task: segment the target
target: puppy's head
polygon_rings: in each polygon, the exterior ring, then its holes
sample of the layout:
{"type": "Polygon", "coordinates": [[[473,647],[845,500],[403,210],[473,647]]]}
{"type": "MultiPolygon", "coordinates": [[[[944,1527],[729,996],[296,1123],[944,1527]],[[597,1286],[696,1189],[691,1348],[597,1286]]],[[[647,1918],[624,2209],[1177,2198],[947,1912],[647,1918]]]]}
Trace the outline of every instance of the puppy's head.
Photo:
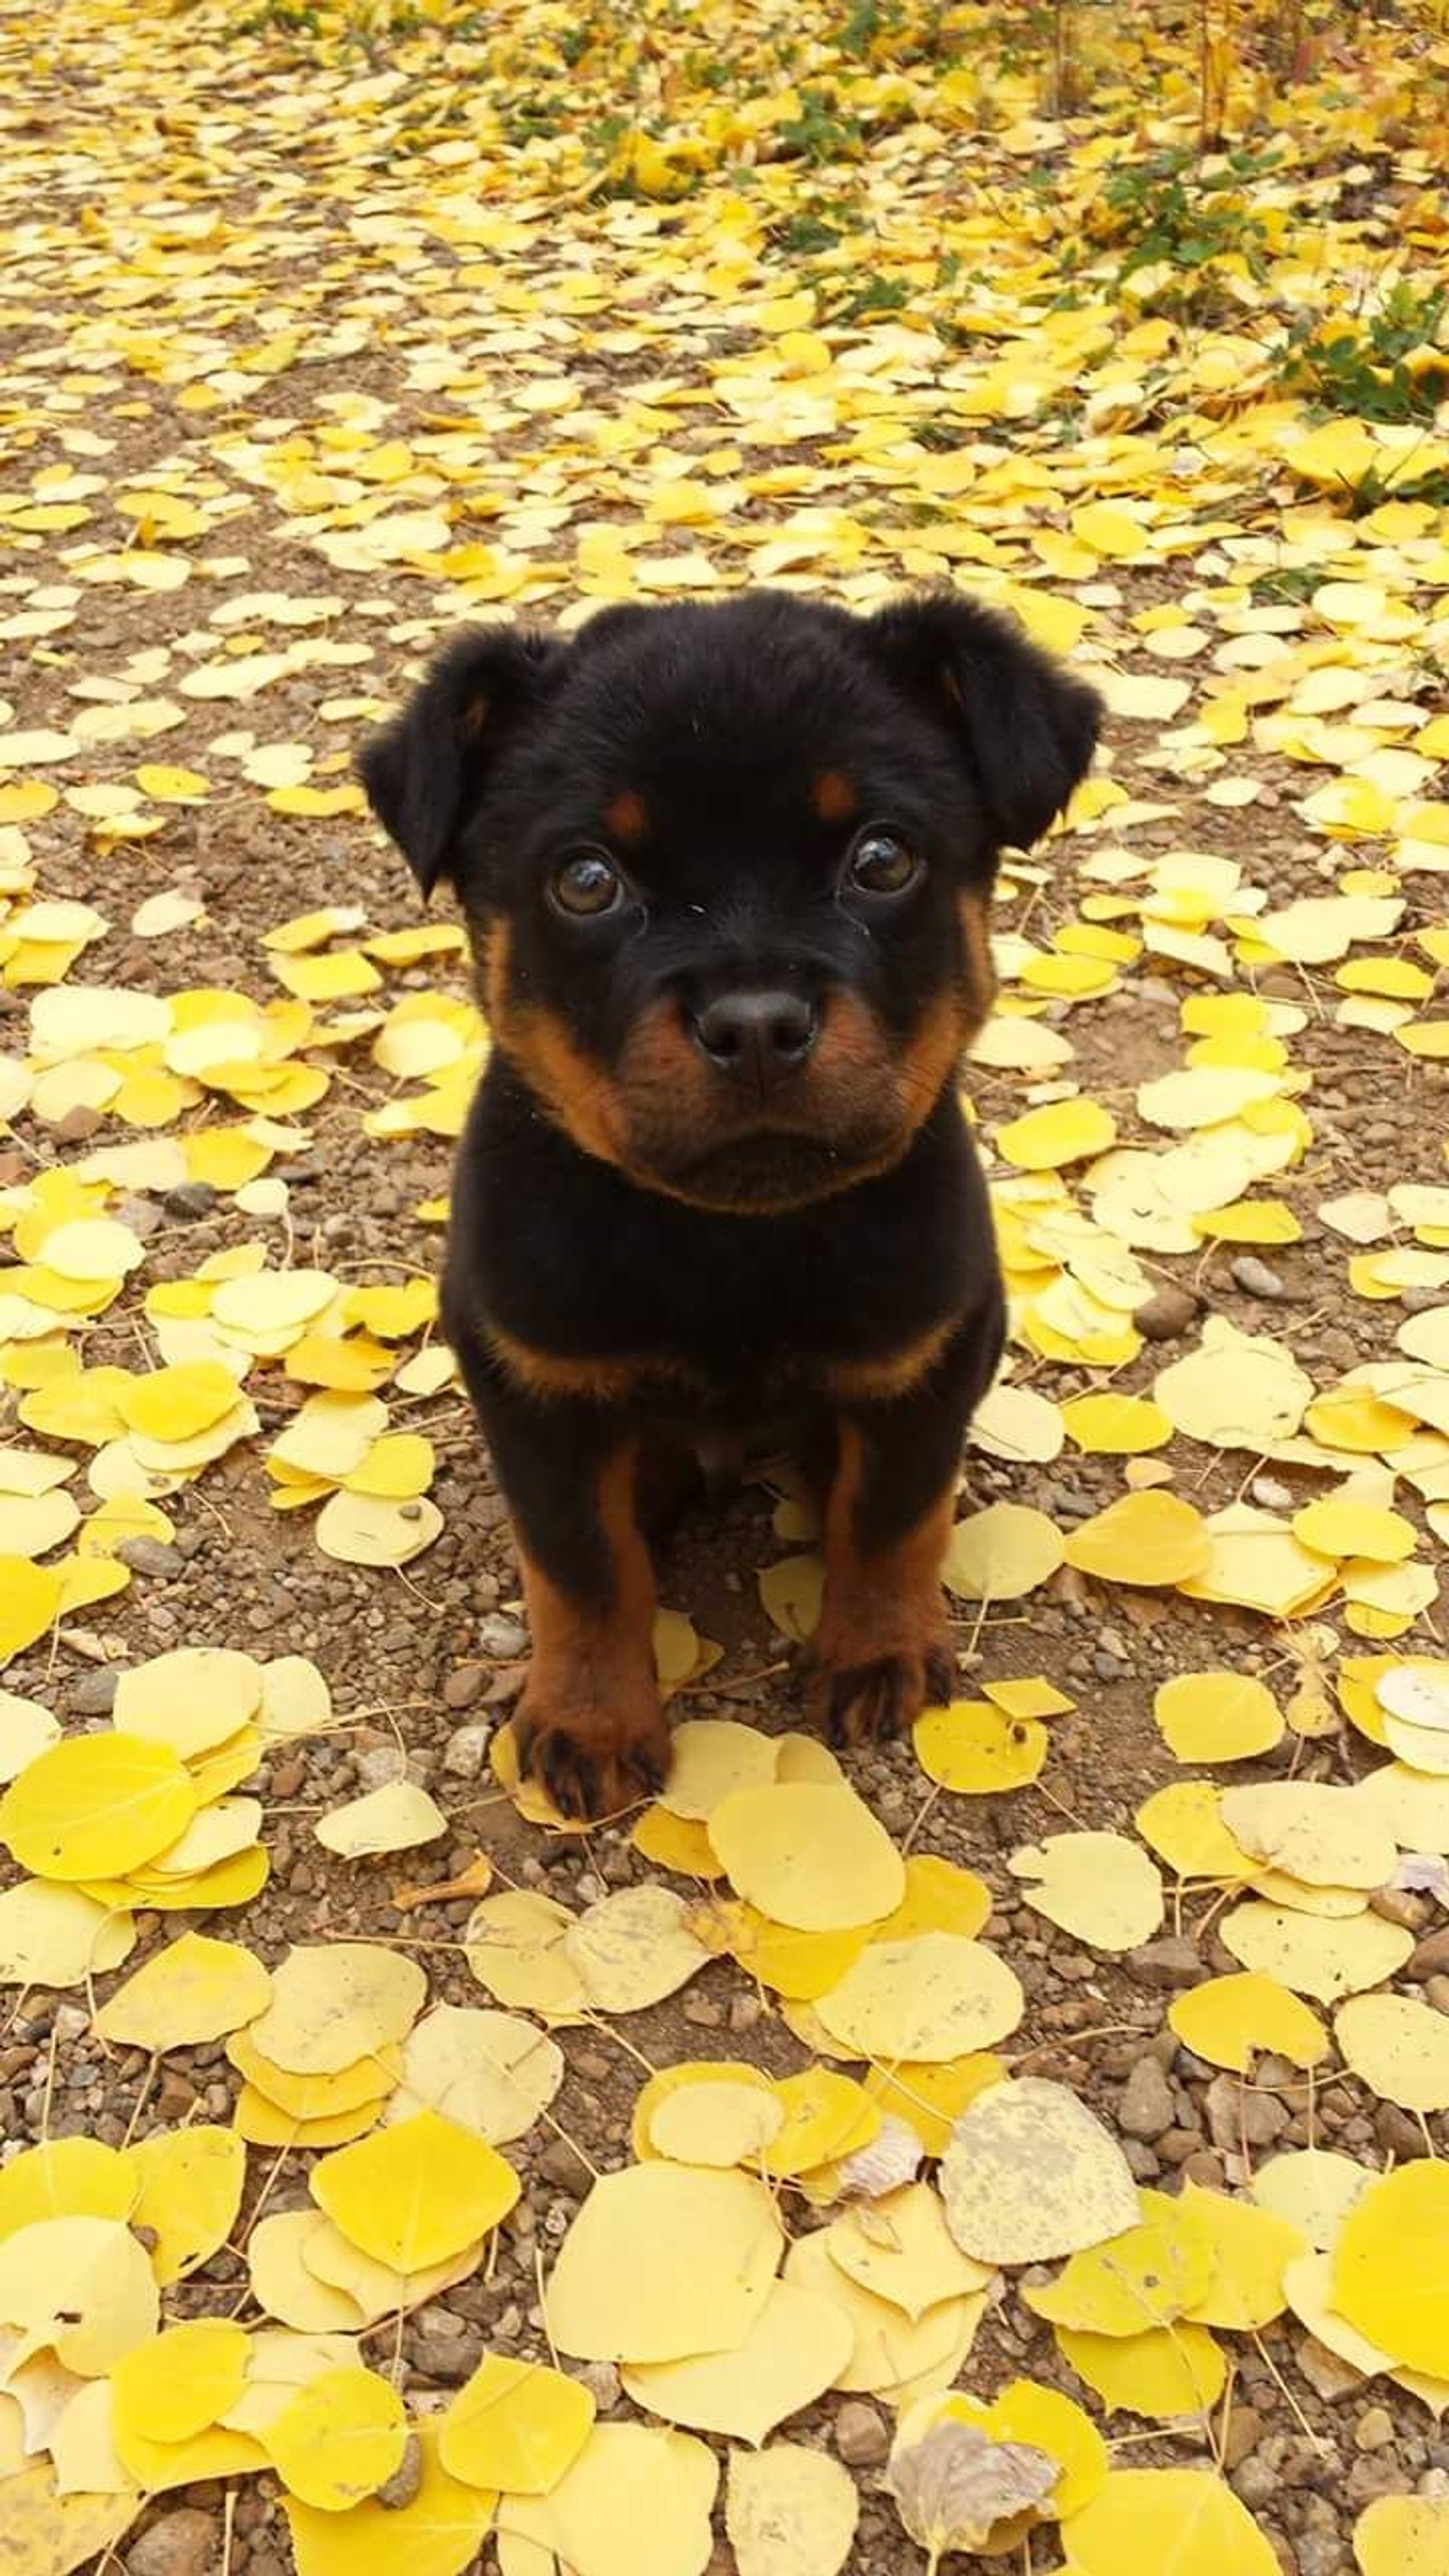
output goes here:
{"type": "Polygon", "coordinates": [[[948,593],[863,616],[763,591],[713,604],[606,609],[567,641],[504,628],[464,633],[447,649],[402,714],[364,747],[360,770],[374,809],[426,889],[447,876],[464,903],[493,1037],[557,1124],[641,1185],[704,1206],[762,1213],[827,1195],[900,1159],[990,1006],[986,912],[999,848],[1029,846],[1048,828],[1091,762],[1099,702],[998,616],[948,593]]]}

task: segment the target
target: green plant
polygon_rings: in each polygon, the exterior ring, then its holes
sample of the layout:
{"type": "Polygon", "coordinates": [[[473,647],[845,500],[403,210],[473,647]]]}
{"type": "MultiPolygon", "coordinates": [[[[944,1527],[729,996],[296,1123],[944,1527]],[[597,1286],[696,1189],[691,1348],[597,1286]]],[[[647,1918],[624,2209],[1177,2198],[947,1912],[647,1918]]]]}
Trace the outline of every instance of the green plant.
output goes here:
{"type": "Polygon", "coordinates": [[[1407,279],[1394,285],[1374,313],[1330,320],[1305,319],[1290,336],[1285,381],[1325,412],[1346,412],[1380,423],[1428,423],[1449,393],[1449,347],[1437,348],[1439,333],[1449,311],[1449,287],[1436,285],[1420,289],[1407,279]],[[1414,353],[1432,350],[1435,354],[1413,367],[1407,362],[1414,353]]]}
{"type": "Polygon", "coordinates": [[[1266,231],[1251,202],[1251,186],[1274,167],[1272,156],[1239,151],[1205,164],[1184,148],[1112,172],[1103,189],[1092,228],[1097,238],[1122,248],[1121,276],[1125,279],[1141,268],[1160,263],[1195,271],[1229,255],[1242,258],[1255,276],[1262,276],[1266,231]]]}

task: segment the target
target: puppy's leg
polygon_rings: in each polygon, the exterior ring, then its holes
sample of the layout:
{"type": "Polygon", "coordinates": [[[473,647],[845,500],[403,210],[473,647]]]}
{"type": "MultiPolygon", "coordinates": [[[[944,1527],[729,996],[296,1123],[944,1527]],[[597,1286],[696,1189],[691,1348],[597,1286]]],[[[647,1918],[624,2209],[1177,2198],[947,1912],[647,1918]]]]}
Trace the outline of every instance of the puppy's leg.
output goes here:
{"type": "Polygon", "coordinates": [[[515,1718],[521,1762],[570,1817],[594,1818],[618,1812],[658,1790],[668,1767],[668,1731],[658,1691],[653,1654],[654,1576],[636,1505],[638,1447],[624,1412],[576,1398],[538,1399],[508,1384],[480,1345],[461,1355],[512,1518],[532,1636],[533,1655],[515,1718]]]}
{"type": "Polygon", "coordinates": [[[889,1739],[910,1724],[924,1706],[950,1698],[954,1665],[939,1572],[953,1523],[961,1450],[971,1412],[994,1372],[1000,1349],[1000,1325],[994,1310],[985,1324],[973,1317],[915,1386],[876,1402],[852,1402],[837,1413],[837,1458],[826,1510],[827,1581],[822,1618],[809,1653],[810,1706],[817,1723],[835,1743],[889,1739]]]}

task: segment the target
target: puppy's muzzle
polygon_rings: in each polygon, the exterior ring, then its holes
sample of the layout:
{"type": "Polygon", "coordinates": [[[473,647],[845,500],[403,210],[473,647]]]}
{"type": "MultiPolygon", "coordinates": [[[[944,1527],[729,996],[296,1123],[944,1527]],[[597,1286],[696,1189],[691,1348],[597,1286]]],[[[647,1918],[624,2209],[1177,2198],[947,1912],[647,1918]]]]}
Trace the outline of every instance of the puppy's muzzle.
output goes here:
{"type": "Polygon", "coordinates": [[[821,1028],[818,1007],[808,996],[782,989],[746,989],[718,995],[690,1019],[690,1031],[695,1045],[706,1061],[746,1095],[762,1100],[803,1065],[815,1046],[821,1028]]]}

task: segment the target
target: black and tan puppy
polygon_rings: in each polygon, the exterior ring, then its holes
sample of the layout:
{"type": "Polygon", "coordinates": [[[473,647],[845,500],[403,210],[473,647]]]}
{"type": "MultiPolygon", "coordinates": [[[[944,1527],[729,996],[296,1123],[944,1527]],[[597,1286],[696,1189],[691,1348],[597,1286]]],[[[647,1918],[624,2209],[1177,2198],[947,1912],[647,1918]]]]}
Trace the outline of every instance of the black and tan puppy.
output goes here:
{"type": "Polygon", "coordinates": [[[401,714],[365,747],[360,768],[374,809],[425,888],[449,878],[466,912],[494,1048],[458,1156],[443,1308],[515,1523],[534,1647],[517,1721],[523,1759],[571,1814],[606,1814],[660,1785],[669,1751],[650,1649],[655,1586],[642,1517],[644,1472],[656,1452],[797,1437],[826,1458],[827,1598],[812,1653],[812,1702],[832,1737],[889,1736],[949,1689],[952,1666],[939,1582],[966,1422],[998,1365],[1004,1313],[983,1184],[957,1098],[957,1067],[992,998],[986,912],[999,848],[1031,845],[1061,810],[1092,759],[1099,702],[999,617],[950,593],[909,600],[866,618],[768,591],[708,605],[609,608],[567,640],[503,628],[461,634],[401,714]]]}

